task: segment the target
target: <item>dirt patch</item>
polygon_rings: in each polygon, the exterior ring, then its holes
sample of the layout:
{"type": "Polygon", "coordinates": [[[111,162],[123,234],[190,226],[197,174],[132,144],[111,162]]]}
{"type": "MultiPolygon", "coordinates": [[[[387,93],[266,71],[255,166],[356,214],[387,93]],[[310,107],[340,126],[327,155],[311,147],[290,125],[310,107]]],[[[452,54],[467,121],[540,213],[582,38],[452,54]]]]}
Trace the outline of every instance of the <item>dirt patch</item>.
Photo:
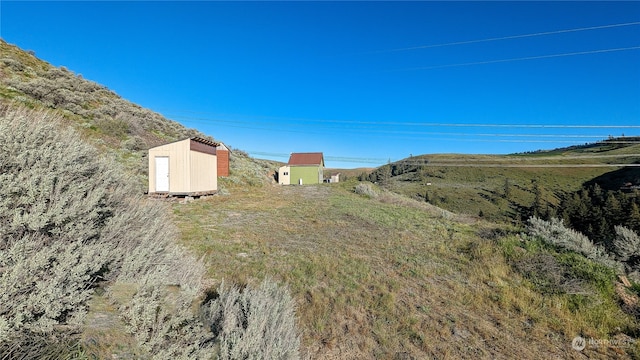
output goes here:
{"type": "Polygon", "coordinates": [[[281,186],[281,192],[283,196],[292,197],[302,197],[306,199],[324,199],[328,198],[331,189],[326,185],[309,185],[305,186],[295,185],[288,186],[281,186]]]}

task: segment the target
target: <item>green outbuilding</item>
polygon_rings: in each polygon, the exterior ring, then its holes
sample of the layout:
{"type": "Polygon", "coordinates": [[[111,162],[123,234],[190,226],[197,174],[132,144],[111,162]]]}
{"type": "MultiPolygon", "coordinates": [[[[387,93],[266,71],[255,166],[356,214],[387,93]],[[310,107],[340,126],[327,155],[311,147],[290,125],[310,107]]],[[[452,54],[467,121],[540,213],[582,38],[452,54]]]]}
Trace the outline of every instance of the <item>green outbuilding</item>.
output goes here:
{"type": "Polygon", "coordinates": [[[278,177],[278,182],[283,185],[297,184],[301,185],[322,183],[324,178],[324,162],[323,153],[319,152],[312,153],[292,153],[287,164],[279,168],[278,177]]]}

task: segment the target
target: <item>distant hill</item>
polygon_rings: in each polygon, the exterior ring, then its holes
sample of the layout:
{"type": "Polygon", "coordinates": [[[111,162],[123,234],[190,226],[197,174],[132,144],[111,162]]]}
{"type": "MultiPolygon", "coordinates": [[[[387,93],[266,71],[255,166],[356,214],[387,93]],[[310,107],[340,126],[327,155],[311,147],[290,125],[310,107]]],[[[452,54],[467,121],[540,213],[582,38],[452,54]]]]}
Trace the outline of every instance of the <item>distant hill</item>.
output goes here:
{"type": "Polygon", "coordinates": [[[521,153],[521,154],[538,155],[554,155],[571,153],[574,154],[578,154],[601,153],[620,149],[635,150],[638,148],[632,145],[640,143],[640,136],[620,137],[613,137],[611,136],[604,140],[592,143],[587,143],[580,145],[576,145],[548,150],[539,150],[521,153]]]}
{"type": "Polygon", "coordinates": [[[612,138],[595,143],[543,151],[508,155],[482,155],[440,154],[416,156],[382,166],[364,178],[381,184],[392,191],[433,204],[454,212],[484,217],[490,220],[518,220],[525,209],[530,208],[537,197],[545,206],[553,208],[559,204],[563,195],[578,191],[584,185],[595,182],[605,189],[618,189],[628,182],[640,186],[640,168],[622,166],[626,164],[640,164],[640,145],[636,137],[612,138]]]}
{"type": "MultiPolygon", "coordinates": [[[[147,150],[152,147],[193,136],[215,139],[194,129],[190,129],[157,113],[126,100],[104,86],[84,78],[63,67],[57,67],[37,58],[34,54],[23,50],[0,39],[0,103],[12,106],[24,106],[29,108],[46,109],[60,113],[69,124],[81,133],[83,137],[101,151],[115,157],[137,180],[141,188],[145,186],[147,179],[147,150]]],[[[267,162],[253,161],[243,151],[231,151],[231,177],[237,177],[236,182],[266,182],[266,171],[259,170],[271,165],[267,162]]]]}

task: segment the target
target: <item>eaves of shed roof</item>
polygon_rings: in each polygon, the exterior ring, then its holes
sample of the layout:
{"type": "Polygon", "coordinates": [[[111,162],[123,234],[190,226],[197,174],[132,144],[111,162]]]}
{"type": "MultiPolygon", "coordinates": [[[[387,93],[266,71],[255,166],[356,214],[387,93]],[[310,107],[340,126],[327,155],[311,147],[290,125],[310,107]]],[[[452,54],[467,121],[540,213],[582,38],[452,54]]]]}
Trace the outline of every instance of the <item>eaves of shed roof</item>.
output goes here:
{"type": "Polygon", "coordinates": [[[314,152],[312,153],[291,153],[288,163],[288,165],[317,165],[324,166],[323,152],[314,152]]]}

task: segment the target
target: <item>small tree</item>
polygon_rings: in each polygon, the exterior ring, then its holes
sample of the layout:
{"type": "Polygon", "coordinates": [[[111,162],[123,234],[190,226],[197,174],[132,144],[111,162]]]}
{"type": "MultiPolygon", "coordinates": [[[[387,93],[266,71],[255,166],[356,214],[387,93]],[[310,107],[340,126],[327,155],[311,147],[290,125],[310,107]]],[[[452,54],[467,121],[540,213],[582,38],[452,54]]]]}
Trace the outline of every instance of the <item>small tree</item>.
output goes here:
{"type": "Polygon", "coordinates": [[[503,187],[503,193],[504,199],[509,200],[511,199],[511,186],[510,182],[508,178],[505,178],[504,184],[503,187]]]}
{"type": "Polygon", "coordinates": [[[387,185],[389,182],[392,176],[391,166],[392,165],[388,164],[383,166],[379,168],[380,174],[379,179],[383,185],[387,185]]]}
{"type": "Polygon", "coordinates": [[[542,191],[540,186],[537,181],[534,181],[533,189],[534,197],[533,203],[531,208],[532,208],[531,212],[533,216],[540,216],[542,213],[542,191]]]}
{"type": "Polygon", "coordinates": [[[635,201],[631,203],[631,204],[626,223],[627,226],[632,229],[640,229],[640,208],[636,202],[635,201]]]}

